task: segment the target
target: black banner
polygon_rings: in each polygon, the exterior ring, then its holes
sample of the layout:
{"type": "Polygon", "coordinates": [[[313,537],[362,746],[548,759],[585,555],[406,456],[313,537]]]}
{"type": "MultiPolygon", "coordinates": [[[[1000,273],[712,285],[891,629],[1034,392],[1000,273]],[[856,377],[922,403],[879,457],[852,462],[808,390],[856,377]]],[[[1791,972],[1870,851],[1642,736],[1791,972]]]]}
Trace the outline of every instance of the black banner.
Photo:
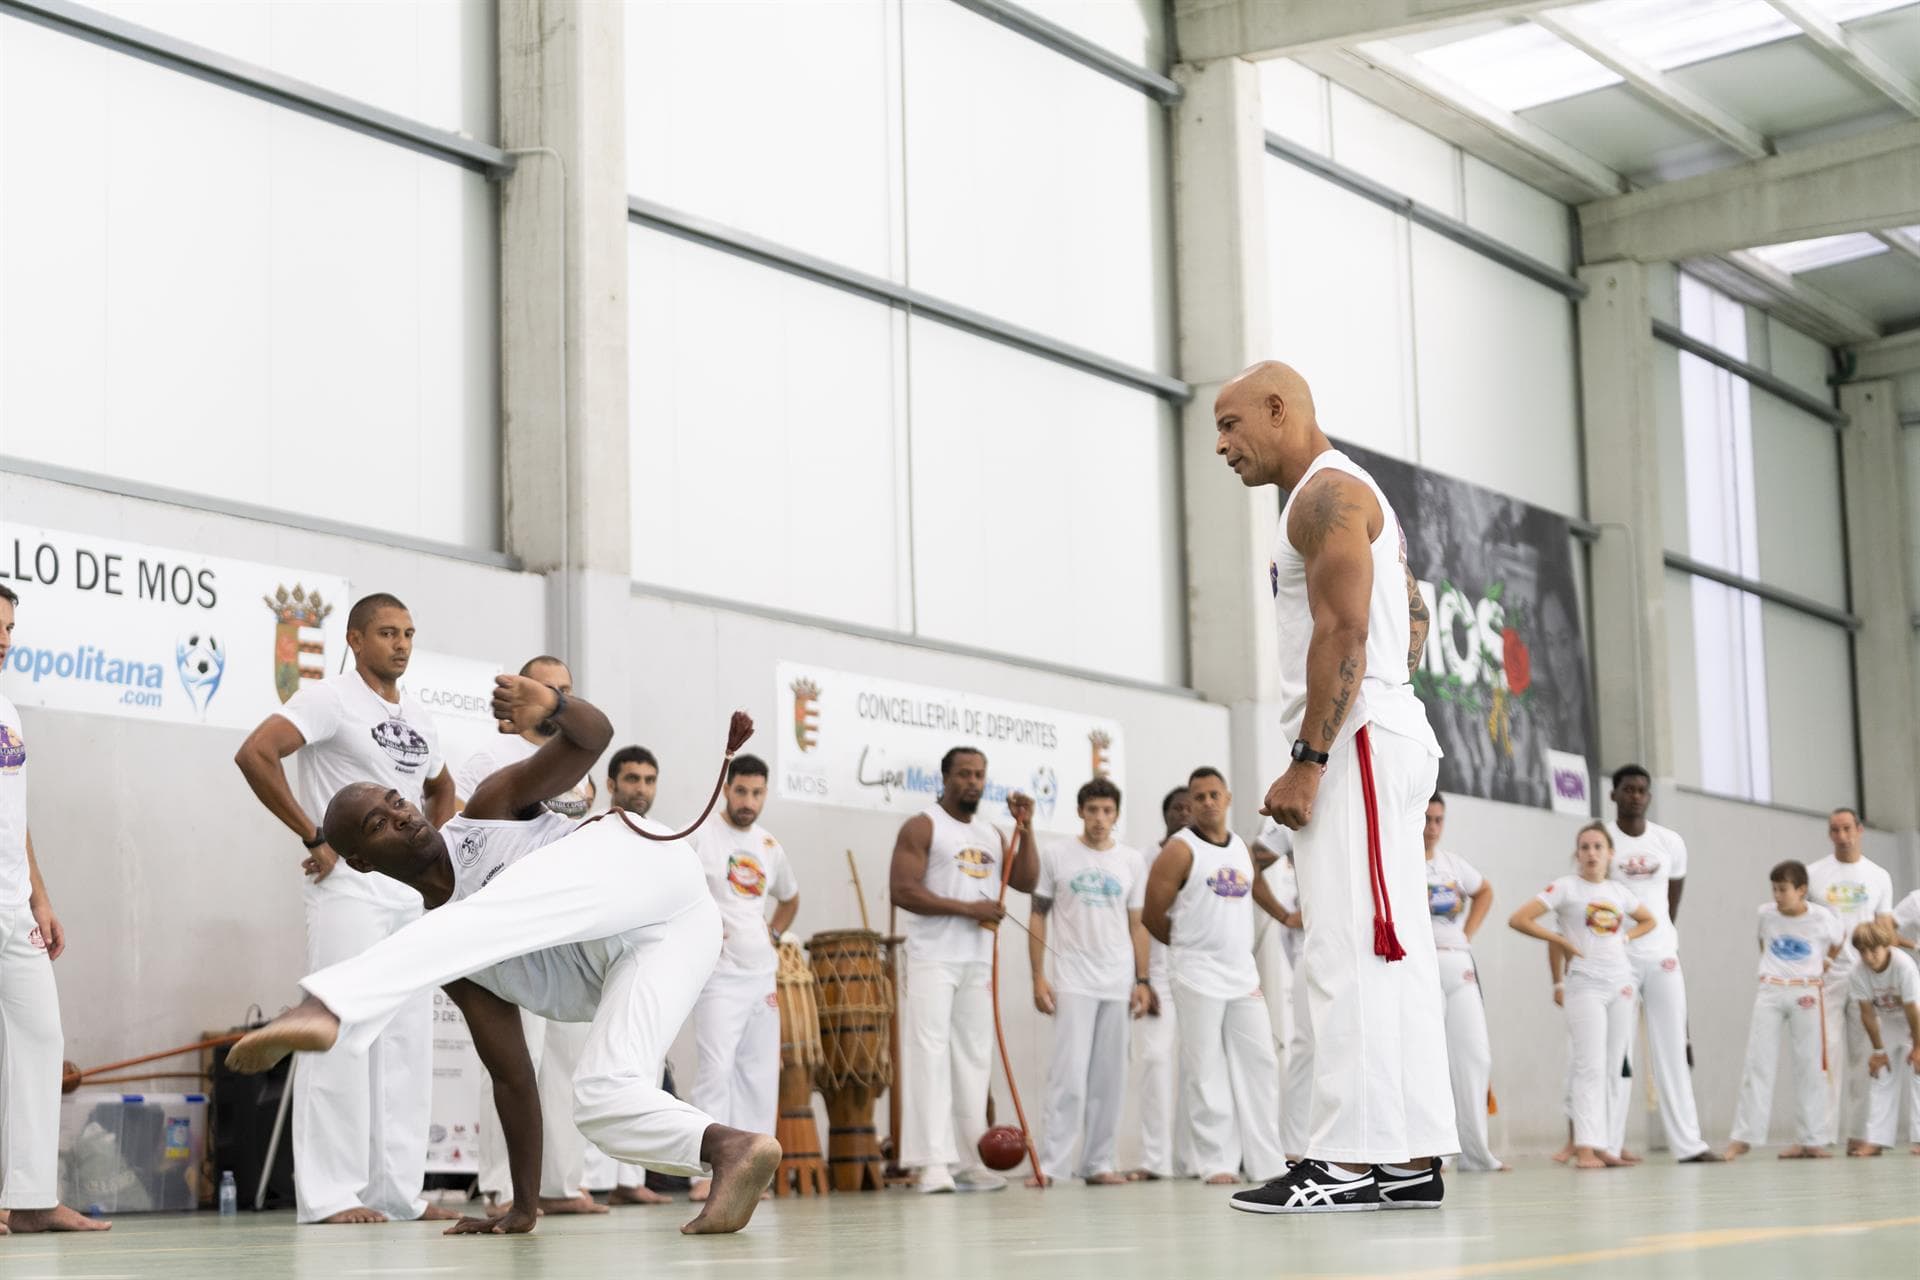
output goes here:
{"type": "Polygon", "coordinates": [[[1566,518],[1504,495],[1359,448],[1341,445],[1381,485],[1406,532],[1408,563],[1430,608],[1431,630],[1415,684],[1445,754],[1439,776],[1441,790],[1585,815],[1592,813],[1593,720],[1579,596],[1566,518]]]}

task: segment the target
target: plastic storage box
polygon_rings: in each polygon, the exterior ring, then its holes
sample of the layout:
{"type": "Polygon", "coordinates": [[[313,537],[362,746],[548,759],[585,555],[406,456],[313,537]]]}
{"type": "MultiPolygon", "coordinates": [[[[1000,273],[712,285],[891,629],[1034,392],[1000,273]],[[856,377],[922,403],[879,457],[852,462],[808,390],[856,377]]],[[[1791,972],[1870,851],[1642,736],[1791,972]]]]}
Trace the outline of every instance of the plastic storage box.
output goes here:
{"type": "Polygon", "coordinates": [[[61,1201],[84,1212],[111,1214],[198,1209],[201,1201],[202,1164],[207,1134],[207,1100],[204,1094],[137,1094],[83,1088],[63,1098],[59,1161],[61,1201]]]}

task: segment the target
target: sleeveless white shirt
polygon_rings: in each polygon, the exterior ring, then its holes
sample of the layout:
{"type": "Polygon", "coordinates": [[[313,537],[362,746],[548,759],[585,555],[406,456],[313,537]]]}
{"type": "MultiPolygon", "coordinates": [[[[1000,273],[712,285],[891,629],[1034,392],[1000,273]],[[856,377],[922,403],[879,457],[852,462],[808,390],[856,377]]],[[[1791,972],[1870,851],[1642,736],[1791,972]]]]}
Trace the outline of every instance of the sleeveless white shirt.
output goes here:
{"type": "Polygon", "coordinates": [[[1368,723],[1412,739],[1439,757],[1439,745],[1406,670],[1411,637],[1411,619],[1406,579],[1404,534],[1389,501],[1369,474],[1344,453],[1332,448],[1317,456],[1291,492],[1281,514],[1269,576],[1276,612],[1279,655],[1279,684],[1283,734],[1287,740],[1300,738],[1308,694],[1307,655],[1313,631],[1304,557],[1288,537],[1288,525],[1294,502],[1311,479],[1324,470],[1337,470],[1361,480],[1375,496],[1383,516],[1382,530],[1372,543],[1373,578],[1363,680],[1331,749],[1337,749],[1368,723]]]}
{"type": "MultiPolygon", "coordinates": [[[[998,832],[977,814],[971,822],[961,824],[936,803],[924,811],[933,826],[924,884],[932,894],[957,900],[995,899],[999,897],[1002,846],[998,832]]],[[[992,934],[975,920],[958,916],[923,916],[907,912],[903,931],[915,960],[951,963],[991,962],[992,934]]]]}
{"type": "Polygon", "coordinates": [[[1192,851],[1192,866],[1170,910],[1170,948],[1173,979],[1209,998],[1230,1000],[1258,993],[1260,982],[1254,951],[1253,859],[1244,841],[1230,832],[1225,846],[1213,844],[1190,827],[1176,835],[1192,851]]]}

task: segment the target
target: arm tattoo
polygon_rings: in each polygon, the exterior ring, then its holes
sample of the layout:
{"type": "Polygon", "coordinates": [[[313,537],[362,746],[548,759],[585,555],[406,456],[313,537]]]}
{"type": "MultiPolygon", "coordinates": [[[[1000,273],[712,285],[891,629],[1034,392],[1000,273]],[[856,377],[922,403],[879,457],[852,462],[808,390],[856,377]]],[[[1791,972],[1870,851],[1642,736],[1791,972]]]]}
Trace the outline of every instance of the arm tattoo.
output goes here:
{"type": "Polygon", "coordinates": [[[1324,740],[1330,748],[1345,720],[1355,687],[1359,680],[1360,672],[1358,664],[1350,656],[1341,659],[1339,670],[1339,690],[1327,717],[1323,720],[1321,728],[1324,740]]]}
{"type": "Polygon", "coordinates": [[[1410,567],[1403,564],[1408,582],[1410,622],[1410,639],[1408,655],[1408,671],[1410,680],[1419,667],[1430,628],[1430,613],[1410,567]]]}
{"type": "Polygon", "coordinates": [[[1301,504],[1295,515],[1300,522],[1301,536],[1297,544],[1303,554],[1314,554],[1324,545],[1329,534],[1337,529],[1347,530],[1349,516],[1362,510],[1361,506],[1347,497],[1346,486],[1335,480],[1329,479],[1312,485],[1301,496],[1301,504]]]}

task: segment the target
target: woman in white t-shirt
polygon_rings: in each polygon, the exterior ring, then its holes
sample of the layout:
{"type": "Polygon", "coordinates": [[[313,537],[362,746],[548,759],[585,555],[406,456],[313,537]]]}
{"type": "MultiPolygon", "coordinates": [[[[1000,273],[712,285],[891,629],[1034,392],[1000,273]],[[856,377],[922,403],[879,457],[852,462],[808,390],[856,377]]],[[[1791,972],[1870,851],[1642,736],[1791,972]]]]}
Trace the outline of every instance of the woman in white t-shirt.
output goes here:
{"type": "Polygon", "coordinates": [[[1568,960],[1565,981],[1556,984],[1555,999],[1566,1011],[1573,1060],[1572,1103],[1576,1167],[1589,1169],[1623,1165],[1617,1152],[1608,1150],[1613,1092],[1607,1086],[1608,1065],[1621,1062],[1632,1026],[1633,984],[1626,943],[1655,929],[1656,919],[1626,885],[1608,879],[1614,847],[1604,823],[1591,823],[1578,832],[1574,856],[1577,874],[1562,876],[1514,912],[1509,926],[1563,952],[1568,960]],[[1556,917],[1558,933],[1540,922],[1549,911],[1556,917]]]}

